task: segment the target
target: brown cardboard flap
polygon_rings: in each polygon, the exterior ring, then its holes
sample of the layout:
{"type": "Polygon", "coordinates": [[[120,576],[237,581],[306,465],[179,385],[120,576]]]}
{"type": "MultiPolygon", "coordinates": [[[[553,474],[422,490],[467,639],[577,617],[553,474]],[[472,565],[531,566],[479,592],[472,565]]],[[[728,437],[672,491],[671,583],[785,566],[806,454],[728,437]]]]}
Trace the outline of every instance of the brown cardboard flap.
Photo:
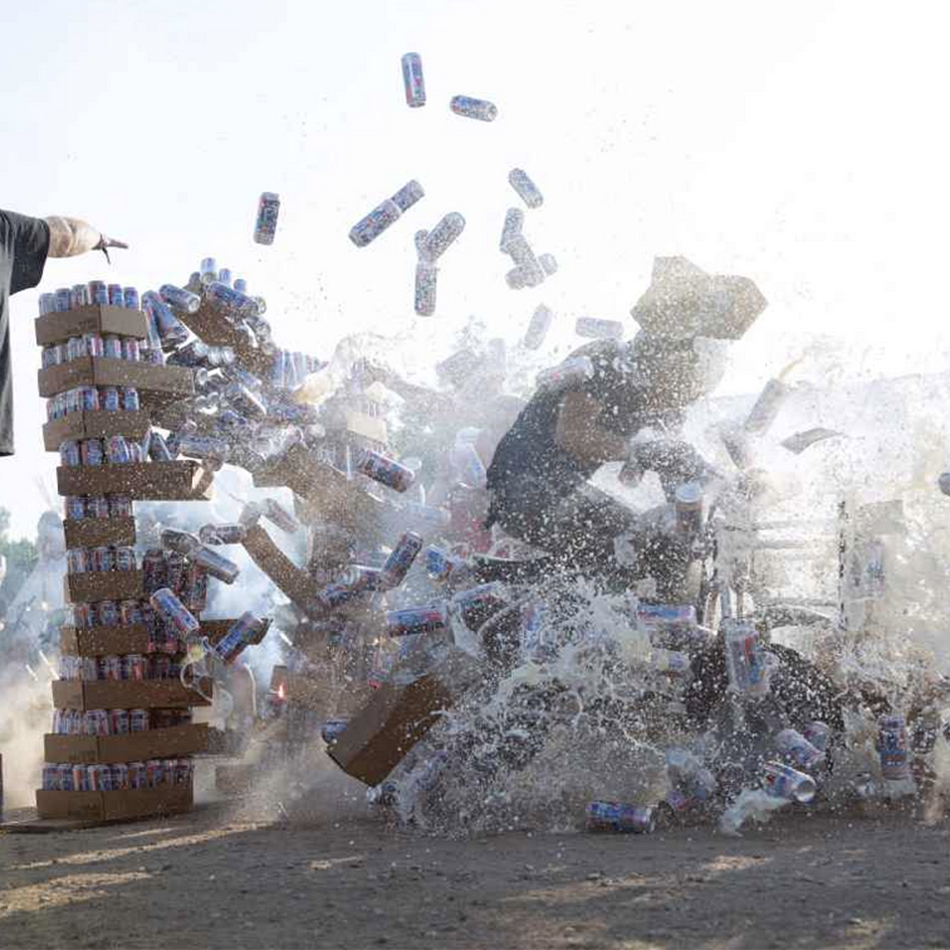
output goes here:
{"type": "Polygon", "coordinates": [[[118,820],[168,814],[190,810],[193,805],[193,789],[190,784],[183,786],[162,786],[152,789],[100,792],[66,792],[37,790],[36,795],[38,818],[67,818],[93,820],[118,820]]]}
{"type": "Polygon", "coordinates": [[[102,546],[133,546],[136,540],[135,521],[133,517],[113,517],[107,518],[66,519],[63,523],[67,549],[78,548],[92,548],[102,546]]]}
{"type": "Polygon", "coordinates": [[[372,698],[350,721],[328,752],[344,771],[372,786],[380,783],[439,719],[440,712],[453,706],[457,697],[478,681],[480,674],[478,663],[462,650],[451,648],[449,654],[423,676],[407,684],[387,682],[374,692],[372,698]]]}
{"type": "Polygon", "coordinates": [[[195,313],[177,313],[178,318],[204,342],[210,345],[228,346],[234,350],[237,361],[255,375],[268,376],[274,366],[274,355],[249,344],[246,336],[238,332],[236,328],[216,306],[206,300],[195,313]]]}
{"type": "Polygon", "coordinates": [[[135,500],[164,500],[197,501],[208,500],[213,474],[192,460],[139,463],[120,465],[57,467],[58,492],[62,495],[98,495],[114,493],[128,496],[135,500]]]}
{"type": "MultiPolygon", "coordinates": [[[[101,626],[83,629],[67,626],[61,627],[61,651],[69,655],[96,656],[135,654],[148,653],[148,628],[144,625],[126,625],[122,626],[101,626]]],[[[235,619],[201,620],[201,633],[213,643],[219,642],[234,623],[235,619]]],[[[260,643],[267,634],[271,622],[269,618],[263,618],[262,627],[248,643],[253,646],[260,643]]]]}
{"type": "Polygon", "coordinates": [[[64,587],[65,599],[72,603],[87,603],[108,600],[140,599],[143,595],[144,574],[141,570],[133,571],[114,571],[92,572],[77,574],[68,574],[64,576],[64,587]]]}
{"type": "Polygon", "coordinates": [[[46,423],[43,427],[44,448],[48,451],[58,451],[62,441],[101,438],[116,435],[120,435],[135,441],[141,441],[149,429],[149,415],[143,411],[114,411],[97,410],[71,413],[64,417],[46,423]]]}
{"type": "Polygon", "coordinates": [[[133,761],[191,755],[205,751],[208,744],[209,726],[202,723],[185,725],[115,736],[74,736],[47,734],[44,738],[45,761],[51,763],[121,763],[133,761]]]}
{"type": "MultiPolygon", "coordinates": [[[[56,680],[52,682],[53,708],[88,710],[94,709],[181,708],[210,705],[198,692],[184,687],[178,680],[102,681],[56,680]]],[[[212,680],[207,679],[202,682],[203,693],[211,696],[212,680]]]]}
{"type": "Polygon", "coordinates": [[[344,525],[360,523],[365,524],[378,517],[381,505],[338,470],[322,461],[304,445],[298,444],[288,449],[278,460],[257,470],[254,474],[254,484],[258,487],[288,487],[307,503],[304,511],[311,521],[328,521],[344,525]]]}
{"type": "Polygon", "coordinates": [[[316,594],[318,587],[311,580],[308,574],[299,568],[279,550],[264,528],[257,524],[248,528],[243,545],[254,562],[293,602],[302,608],[306,608],[316,594]]]}
{"type": "Polygon", "coordinates": [[[146,397],[150,394],[172,398],[194,395],[194,372],[191,368],[175,366],[159,366],[143,362],[103,357],[85,357],[62,364],[38,370],[38,385],[40,397],[48,398],[82,385],[102,387],[112,386],[137,388],[144,408],[146,397]]]}
{"type": "Polygon", "coordinates": [[[141,339],[147,337],[147,322],[144,312],[115,306],[92,305],[63,312],[56,312],[37,317],[35,321],[36,343],[41,346],[62,342],[72,337],[88,333],[109,334],[134,337],[141,339]]]}

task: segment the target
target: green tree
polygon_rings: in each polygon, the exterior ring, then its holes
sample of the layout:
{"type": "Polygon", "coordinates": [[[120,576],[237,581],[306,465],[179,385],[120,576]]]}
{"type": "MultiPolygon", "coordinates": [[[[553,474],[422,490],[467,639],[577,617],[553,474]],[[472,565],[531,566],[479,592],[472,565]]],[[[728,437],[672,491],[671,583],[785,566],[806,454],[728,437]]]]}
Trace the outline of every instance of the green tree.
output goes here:
{"type": "Polygon", "coordinates": [[[35,565],[38,557],[35,543],[28,539],[11,540],[8,536],[10,520],[10,512],[0,505],[0,552],[6,563],[6,575],[0,587],[0,616],[6,613],[8,605],[14,599],[35,565]]]}

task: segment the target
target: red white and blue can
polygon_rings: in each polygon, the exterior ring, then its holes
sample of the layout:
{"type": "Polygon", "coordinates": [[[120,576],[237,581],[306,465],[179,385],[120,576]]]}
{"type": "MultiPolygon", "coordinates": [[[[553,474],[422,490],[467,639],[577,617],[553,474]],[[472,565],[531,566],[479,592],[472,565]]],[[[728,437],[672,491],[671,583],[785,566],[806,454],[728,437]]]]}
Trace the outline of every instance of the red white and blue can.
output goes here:
{"type": "Polygon", "coordinates": [[[100,517],[131,517],[133,512],[132,505],[132,500],[129,496],[119,495],[113,495],[108,497],[107,502],[107,514],[100,517]]]}
{"type": "Polygon", "coordinates": [[[66,467],[77,467],[81,465],[82,461],[80,443],[74,440],[68,440],[61,443],[59,448],[61,464],[66,467]]]}
{"type": "Polygon", "coordinates": [[[450,555],[435,546],[430,546],[425,553],[426,570],[429,577],[439,582],[447,581],[452,572],[464,566],[464,560],[450,555]]]}
{"type": "Polygon", "coordinates": [[[392,459],[372,450],[364,450],[357,461],[356,468],[360,473],[398,492],[405,492],[412,484],[415,477],[413,471],[407,467],[392,459]]]}
{"type": "Polygon", "coordinates": [[[114,569],[120,571],[135,571],[137,566],[134,548],[130,546],[116,546],[113,550],[114,569]]]}
{"type": "Polygon", "coordinates": [[[134,599],[127,599],[119,602],[120,621],[123,626],[129,626],[142,624],[144,622],[142,609],[139,601],[134,599]]]}
{"type": "Polygon", "coordinates": [[[88,781],[87,766],[84,764],[76,764],[72,766],[72,787],[74,791],[88,791],[88,781]]]}
{"type": "Polygon", "coordinates": [[[209,573],[198,563],[189,563],[186,568],[184,585],[179,596],[190,611],[197,612],[203,611],[207,604],[209,573]]]}
{"type": "Polygon", "coordinates": [[[391,589],[402,583],[415,559],[423,547],[423,538],[410,530],[402,535],[397,544],[383,565],[380,581],[384,589],[391,589]]]}
{"type": "Polygon", "coordinates": [[[101,335],[96,333],[85,333],[80,339],[80,344],[79,357],[102,357],[104,350],[104,343],[101,335]]]}
{"type": "Polygon", "coordinates": [[[150,597],[150,603],[154,610],[168,622],[176,631],[182,639],[197,634],[200,629],[200,623],[175,594],[168,588],[163,588],[154,592],[150,597]]]}
{"type": "Polygon", "coordinates": [[[508,602],[505,588],[500,582],[492,582],[471,588],[456,595],[454,601],[456,605],[463,614],[475,613],[484,614],[492,613],[506,606],[508,602]]]}
{"type": "Polygon", "coordinates": [[[69,362],[81,359],[84,355],[83,341],[81,336],[75,336],[68,338],[66,344],[67,360],[69,362]]]}
{"type": "Polygon", "coordinates": [[[133,287],[125,287],[123,291],[123,306],[128,309],[139,310],[140,308],[140,300],[137,288],[133,287]]]}
{"type": "Polygon", "coordinates": [[[158,759],[150,759],[145,762],[147,787],[152,788],[160,787],[165,784],[165,773],[164,760],[158,759]]]}
{"type": "Polygon", "coordinates": [[[68,763],[59,763],[56,767],[58,774],[58,788],[63,791],[73,791],[74,789],[72,769],[72,765],[68,763]]]}
{"type": "Polygon", "coordinates": [[[109,284],[107,288],[109,306],[124,307],[124,301],[123,288],[117,284],[109,284]]]}
{"type": "Polygon", "coordinates": [[[624,833],[653,833],[656,827],[656,818],[654,809],[646,806],[603,801],[595,801],[588,804],[586,810],[586,826],[589,831],[624,833]]]}
{"type": "Polygon", "coordinates": [[[134,733],[148,731],[149,727],[149,710],[142,708],[135,708],[130,711],[130,732],[134,733]]]}
{"type": "Polygon", "coordinates": [[[118,388],[114,387],[105,387],[100,392],[100,399],[101,407],[104,411],[113,412],[119,411],[121,406],[120,394],[118,388]]]}
{"type": "Polygon", "coordinates": [[[138,390],[133,387],[127,387],[122,390],[122,398],[123,408],[127,411],[138,411],[140,408],[140,402],[138,390]]]}
{"type": "Polygon", "coordinates": [[[909,778],[910,774],[908,755],[908,746],[906,725],[904,717],[899,715],[885,715],[880,720],[879,727],[878,750],[882,777],[888,781],[899,781],[909,778]]]}
{"type": "Polygon", "coordinates": [[[183,556],[175,552],[164,552],[166,579],[166,586],[175,593],[185,590],[187,580],[188,564],[183,556]]]}
{"type": "Polygon", "coordinates": [[[80,409],[80,392],[79,388],[74,388],[67,391],[64,395],[64,406],[66,415],[77,413],[80,409]]]}
{"type": "Polygon", "coordinates": [[[77,388],[77,393],[79,405],[79,409],[83,411],[95,411],[99,409],[99,394],[97,388],[90,386],[85,386],[77,388]]]}
{"type": "Polygon", "coordinates": [[[112,773],[111,766],[104,764],[94,764],[87,766],[87,771],[88,789],[91,791],[112,791],[112,773]]]}
{"type": "Polygon", "coordinates": [[[261,622],[250,612],[245,612],[228,630],[225,636],[216,646],[216,650],[220,657],[227,663],[233,662],[248,644],[250,640],[261,628],[261,622]]]}
{"type": "Polygon", "coordinates": [[[122,339],[118,336],[114,335],[108,335],[104,338],[103,345],[103,355],[108,358],[117,359],[122,359],[123,353],[122,339]]]}
{"type": "Polygon", "coordinates": [[[116,655],[110,655],[100,658],[100,672],[99,679],[111,681],[122,681],[122,661],[120,656],[116,655]]]}
{"type": "Polygon", "coordinates": [[[80,603],[71,604],[72,617],[74,626],[78,629],[88,629],[97,625],[98,613],[95,605],[87,603],[80,603]]]}
{"type": "Polygon", "coordinates": [[[72,309],[72,293],[70,288],[58,288],[55,293],[56,307],[56,312],[65,312],[72,309]]]}
{"type": "Polygon", "coordinates": [[[386,612],[385,625],[386,634],[391,637],[398,637],[416,634],[440,632],[448,628],[448,614],[446,606],[442,604],[407,608],[386,612]]]}
{"type": "Polygon", "coordinates": [[[426,98],[421,57],[417,52],[409,52],[402,56],[401,62],[405,93],[407,105],[413,108],[424,106],[426,102],[426,98]]]}
{"type": "Polygon", "coordinates": [[[141,361],[141,356],[139,339],[132,337],[123,337],[121,341],[121,358],[128,361],[141,361]]]}
{"type": "Polygon", "coordinates": [[[279,197],[277,193],[266,192],[261,194],[258,205],[253,238],[256,243],[267,245],[272,245],[274,241],[278,219],[280,203],[279,197]]]}
{"type": "Polygon", "coordinates": [[[88,439],[81,441],[80,446],[81,464],[84,466],[98,467],[103,465],[104,457],[102,441],[98,439],[88,439]]]}
{"type": "Polygon", "coordinates": [[[90,570],[96,572],[107,572],[115,569],[115,560],[113,549],[108,546],[100,546],[90,550],[90,570]]]}
{"type": "Polygon", "coordinates": [[[86,516],[95,519],[106,519],[110,517],[110,505],[107,496],[89,496],[86,500],[86,516]]]}
{"type": "Polygon", "coordinates": [[[831,733],[831,729],[826,723],[819,721],[813,721],[805,724],[802,731],[805,738],[817,749],[821,752],[826,752],[831,733]]]}
{"type": "Polygon", "coordinates": [[[141,761],[128,762],[128,778],[129,788],[135,790],[144,789],[148,787],[147,780],[147,771],[145,763],[141,761]]]}
{"type": "Polygon", "coordinates": [[[115,763],[110,766],[111,774],[111,783],[113,791],[127,790],[130,788],[129,781],[129,768],[127,764],[123,763],[115,763]]]}
{"type": "Polygon", "coordinates": [[[106,456],[110,464],[128,464],[131,460],[128,443],[124,437],[120,435],[114,435],[107,438],[106,443],[106,456]]]}
{"type": "Polygon", "coordinates": [[[53,293],[44,293],[40,295],[38,306],[39,306],[39,317],[56,311],[56,295],[53,293]]]}
{"type": "Polygon", "coordinates": [[[103,600],[98,602],[96,606],[98,623],[103,626],[118,626],[120,622],[120,618],[118,606],[114,600],[103,600]]]}
{"type": "Polygon", "coordinates": [[[149,594],[166,585],[167,575],[165,558],[163,550],[159,548],[147,549],[143,558],[142,567],[144,575],[144,587],[145,593],[149,594]]]}
{"type": "Polygon", "coordinates": [[[109,734],[109,719],[107,711],[103,709],[94,709],[85,711],[84,720],[84,734],[90,736],[103,736],[109,734]]]}
{"type": "Polygon", "coordinates": [[[85,573],[90,570],[90,561],[88,549],[83,548],[68,549],[66,553],[67,567],[67,573],[71,575],[85,573]]]}
{"type": "Polygon", "coordinates": [[[125,709],[113,709],[109,711],[110,719],[110,729],[112,735],[127,735],[130,731],[130,720],[129,711],[125,709]]]}

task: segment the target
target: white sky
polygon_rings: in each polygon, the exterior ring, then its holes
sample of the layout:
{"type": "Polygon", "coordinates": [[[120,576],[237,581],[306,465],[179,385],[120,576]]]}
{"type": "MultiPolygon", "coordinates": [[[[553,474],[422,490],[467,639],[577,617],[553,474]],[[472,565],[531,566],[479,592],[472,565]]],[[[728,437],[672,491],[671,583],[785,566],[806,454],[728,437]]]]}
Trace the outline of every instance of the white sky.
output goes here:
{"type": "MultiPolygon", "coordinates": [[[[946,18],[938,4],[703,2],[420,2],[178,2],[34,0],[5,6],[0,206],[26,213],[78,215],[134,245],[109,268],[98,258],[48,262],[43,290],[99,277],[145,288],[185,280],[203,255],[215,255],[266,297],[278,344],[326,356],[340,335],[360,328],[412,336],[424,364],[446,354],[450,335],[475,313],[513,344],[538,301],[549,303],[562,323],[552,342],[563,350],[578,314],[623,319],[647,283],[654,254],[683,254],[711,272],[747,274],[758,282],[771,306],[736,350],[726,389],[752,391],[801,349],[802,333],[826,333],[847,340],[846,372],[895,374],[945,368],[948,336],[942,286],[947,211],[946,18]],[[526,232],[537,250],[555,253],[561,271],[536,291],[509,292],[502,276],[511,263],[496,250],[505,208],[520,203],[505,178],[513,165],[526,168],[545,194],[544,208],[527,213],[526,232]],[[451,210],[465,214],[468,229],[442,261],[437,316],[425,321],[412,316],[413,234],[451,210]],[[428,195],[369,248],[357,250],[346,237],[352,223],[414,176],[428,195]],[[276,244],[263,249],[250,241],[256,198],[262,190],[278,191],[283,202],[276,244]],[[414,111],[405,106],[398,59],[409,49],[422,53],[429,103],[414,111]],[[455,117],[447,103],[457,93],[489,98],[500,107],[491,125],[455,117]]],[[[32,334],[38,289],[13,298],[17,458],[0,461],[0,502],[12,508],[15,533],[30,533],[45,503],[31,481],[38,475],[52,486],[56,456],[42,453],[40,427],[45,415],[34,381],[40,355],[32,334]]]]}

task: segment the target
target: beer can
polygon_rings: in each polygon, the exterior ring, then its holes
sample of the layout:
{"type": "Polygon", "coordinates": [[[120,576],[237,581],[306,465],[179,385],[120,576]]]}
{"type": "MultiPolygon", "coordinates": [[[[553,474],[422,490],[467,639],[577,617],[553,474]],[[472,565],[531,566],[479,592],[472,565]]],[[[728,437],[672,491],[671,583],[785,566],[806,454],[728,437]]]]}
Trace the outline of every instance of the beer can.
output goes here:
{"type": "Polygon", "coordinates": [[[119,411],[121,403],[119,391],[117,387],[104,387],[100,393],[100,398],[101,408],[106,411],[113,412],[119,411]]]}
{"type": "Polygon", "coordinates": [[[90,555],[90,570],[94,572],[107,572],[115,569],[115,561],[113,549],[107,546],[101,546],[91,549],[90,555]]]}
{"type": "Polygon", "coordinates": [[[143,615],[140,602],[135,599],[127,599],[121,601],[119,604],[120,621],[122,625],[129,626],[143,623],[143,615]]]}
{"type": "Polygon", "coordinates": [[[108,335],[104,337],[103,346],[103,355],[108,358],[117,359],[123,359],[123,351],[122,340],[119,336],[113,335],[108,335]]]}
{"type": "Polygon", "coordinates": [[[61,464],[65,467],[77,467],[83,464],[82,460],[80,443],[75,440],[68,440],[61,443],[59,448],[61,464]]]}
{"type": "Polygon", "coordinates": [[[61,791],[74,791],[73,774],[72,765],[68,763],[59,763],[56,767],[58,774],[58,786],[61,791]]]}
{"type": "Polygon", "coordinates": [[[140,308],[140,300],[137,288],[133,287],[125,287],[123,291],[123,301],[124,307],[128,309],[139,310],[140,308]]]}
{"type": "Polygon", "coordinates": [[[190,314],[196,312],[201,304],[201,299],[197,294],[171,284],[164,284],[159,289],[159,294],[164,302],[174,309],[190,314]]]}
{"type": "Polygon", "coordinates": [[[98,467],[103,465],[104,457],[102,441],[98,439],[87,439],[80,442],[81,465],[86,466],[98,467]]]}
{"type": "Polygon", "coordinates": [[[172,590],[166,587],[155,591],[150,597],[150,603],[154,610],[172,626],[182,639],[195,634],[200,630],[200,623],[182,603],[172,590]]]}
{"type": "Polygon", "coordinates": [[[150,594],[162,587],[166,586],[167,573],[164,552],[159,547],[146,550],[143,558],[142,567],[144,578],[144,590],[146,594],[150,594]]]}
{"type": "Polygon", "coordinates": [[[138,390],[133,387],[127,387],[122,390],[122,396],[123,408],[127,411],[138,411],[140,408],[140,402],[138,390]]]}
{"type": "Polygon", "coordinates": [[[172,461],[173,457],[165,439],[161,434],[152,430],[149,445],[149,457],[154,461],[172,461]]]}
{"type": "Polygon", "coordinates": [[[114,553],[113,557],[115,570],[124,571],[132,571],[136,570],[136,558],[134,548],[130,546],[117,546],[113,548],[114,553]]]}
{"type": "Polygon", "coordinates": [[[124,299],[123,290],[121,286],[117,284],[109,284],[107,288],[109,306],[124,307],[124,299]]]}
{"type": "Polygon", "coordinates": [[[141,361],[140,343],[138,339],[133,337],[123,337],[121,341],[121,358],[128,361],[141,361]]]}
{"type": "Polygon", "coordinates": [[[42,316],[56,311],[56,295],[53,293],[44,293],[40,295],[39,302],[39,315],[42,316]]]}
{"type": "Polygon", "coordinates": [[[390,554],[383,566],[380,579],[383,589],[391,589],[402,583],[415,559],[422,549],[424,543],[422,537],[414,532],[408,530],[400,538],[396,546],[390,554]]]}
{"type": "Polygon", "coordinates": [[[151,669],[152,679],[168,679],[171,675],[171,658],[167,655],[161,654],[152,657],[151,669]]]}
{"type": "Polygon", "coordinates": [[[72,309],[72,293],[70,288],[58,288],[55,293],[55,308],[56,312],[66,312],[72,309]]]}
{"type": "Polygon", "coordinates": [[[426,102],[426,98],[421,56],[415,52],[409,52],[402,56],[401,63],[405,94],[407,105],[412,108],[424,106],[426,102]]]}
{"type": "Polygon", "coordinates": [[[164,760],[158,759],[150,759],[145,762],[146,776],[146,786],[149,788],[154,788],[162,786],[165,782],[165,777],[164,760]]]}
{"type": "Polygon", "coordinates": [[[102,336],[96,333],[85,333],[81,338],[81,357],[101,357],[104,353],[104,344],[102,336]]]}
{"type": "Polygon", "coordinates": [[[816,783],[810,776],[797,770],[791,766],[776,762],[767,762],[763,767],[763,787],[766,793],[774,797],[805,804],[809,803],[814,799],[817,789],[816,783]]]}
{"type": "Polygon", "coordinates": [[[120,435],[108,436],[106,443],[105,454],[110,464],[128,464],[130,460],[129,446],[125,438],[120,435]]]}
{"type": "Polygon", "coordinates": [[[466,117],[488,122],[494,121],[498,112],[497,107],[489,101],[461,95],[457,95],[450,100],[450,108],[455,114],[466,117]]]}
{"type": "Polygon", "coordinates": [[[224,638],[216,644],[216,651],[226,663],[230,663],[234,661],[261,627],[261,621],[250,612],[246,612],[229,627],[224,638]]]}
{"type": "Polygon", "coordinates": [[[348,726],[348,719],[336,718],[326,720],[321,730],[321,736],[327,745],[331,745],[335,743],[340,735],[348,726]]]}
{"type": "Polygon", "coordinates": [[[899,781],[907,779],[910,775],[906,722],[902,715],[884,715],[879,722],[878,750],[882,777],[888,781],[899,781]]]}
{"type": "Polygon", "coordinates": [[[415,634],[439,632],[446,629],[448,625],[448,615],[446,606],[442,604],[405,608],[386,612],[385,619],[385,626],[386,634],[391,637],[397,637],[415,634]]]}
{"type": "Polygon", "coordinates": [[[94,605],[87,603],[75,603],[71,605],[72,610],[73,624],[78,629],[88,629],[96,625],[97,612],[94,605]]]}
{"type": "Polygon", "coordinates": [[[823,752],[815,747],[808,739],[795,729],[787,728],[779,732],[776,736],[775,741],[777,749],[795,765],[809,771],[814,769],[821,765],[825,757],[823,752]]]}
{"type": "Polygon", "coordinates": [[[523,169],[515,168],[509,172],[508,179],[511,185],[528,207],[533,209],[541,206],[543,202],[543,196],[533,181],[523,169]]]}
{"type": "Polygon", "coordinates": [[[109,719],[107,711],[103,709],[94,709],[85,711],[84,720],[84,734],[88,736],[104,736],[109,734],[109,719]]]}
{"type": "Polygon", "coordinates": [[[93,280],[88,282],[89,299],[91,304],[103,306],[108,305],[108,290],[105,281],[93,280]]]}
{"type": "Polygon", "coordinates": [[[141,708],[137,708],[130,710],[130,732],[135,733],[148,731],[149,727],[149,710],[141,708]]]}
{"type": "Polygon", "coordinates": [[[83,548],[67,549],[66,556],[68,574],[78,574],[85,573],[90,569],[89,558],[89,552],[83,548]]]}
{"type": "Polygon", "coordinates": [[[122,662],[120,656],[116,655],[109,655],[102,658],[101,662],[103,674],[102,679],[113,681],[122,681],[122,662]]]}
{"type": "Polygon", "coordinates": [[[108,497],[106,508],[107,514],[102,517],[131,517],[133,513],[132,504],[132,500],[129,496],[119,495],[112,495],[108,497]]]}
{"type": "Polygon", "coordinates": [[[86,507],[87,517],[98,519],[106,519],[110,517],[110,504],[107,496],[89,496],[86,500],[86,507]]]}
{"type": "Polygon", "coordinates": [[[219,525],[203,525],[199,531],[199,539],[206,544],[228,545],[241,543],[247,538],[247,528],[239,522],[219,525]]]}
{"type": "Polygon", "coordinates": [[[59,774],[57,766],[53,765],[45,765],[42,770],[41,786],[44,791],[55,791],[59,790],[59,774]]]}
{"type": "Polygon", "coordinates": [[[232,584],[240,574],[240,568],[234,563],[209,547],[202,545],[190,555],[191,560],[211,576],[227,584],[232,584]]]}
{"type": "Polygon", "coordinates": [[[124,763],[115,763],[110,766],[111,770],[111,785],[113,791],[126,790],[130,789],[129,778],[129,766],[124,763]]]}
{"type": "Polygon", "coordinates": [[[187,609],[197,613],[205,609],[207,604],[209,574],[200,564],[193,562],[188,564],[185,573],[185,581],[180,596],[187,609]]]}
{"type": "Polygon", "coordinates": [[[128,762],[128,778],[129,788],[136,790],[148,788],[147,777],[147,771],[145,763],[141,761],[128,762]]]}
{"type": "Polygon", "coordinates": [[[67,496],[65,500],[65,515],[67,520],[83,520],[86,516],[86,499],[82,496],[67,496]]]}
{"type": "Polygon", "coordinates": [[[74,764],[72,767],[72,786],[74,791],[89,791],[88,783],[87,766],[84,764],[74,764]]]}
{"type": "Polygon", "coordinates": [[[586,826],[589,831],[598,831],[620,833],[653,833],[656,827],[656,818],[654,809],[645,806],[603,801],[595,801],[588,804],[586,810],[586,826]]]}
{"type": "Polygon", "coordinates": [[[723,620],[727,670],[729,678],[730,689],[740,694],[759,696],[769,693],[769,669],[760,633],[751,623],[734,620],[723,620]]]}
{"type": "Polygon", "coordinates": [[[267,245],[272,245],[274,241],[279,213],[280,201],[277,193],[263,192],[259,200],[253,238],[256,243],[267,245]]]}
{"type": "Polygon", "coordinates": [[[112,791],[112,779],[111,766],[103,764],[92,764],[87,766],[88,788],[89,791],[112,791]]]}
{"type": "Polygon", "coordinates": [[[113,709],[109,711],[111,732],[112,735],[127,735],[130,731],[130,718],[129,711],[124,709],[113,709]]]}
{"type": "Polygon", "coordinates": [[[405,492],[412,484],[414,480],[414,474],[411,469],[377,452],[370,450],[363,450],[357,462],[356,469],[362,474],[399,492],[405,492]]]}
{"type": "Polygon", "coordinates": [[[123,657],[124,669],[123,679],[138,681],[143,681],[149,678],[149,666],[147,657],[139,654],[130,654],[123,657]]]}
{"type": "Polygon", "coordinates": [[[43,347],[41,354],[41,365],[43,369],[49,368],[58,364],[57,360],[59,353],[55,345],[50,344],[43,347]]]}
{"type": "Polygon", "coordinates": [[[104,600],[98,602],[96,606],[97,617],[100,625],[105,626],[118,626],[120,621],[118,607],[115,601],[111,600],[104,600]]]}

